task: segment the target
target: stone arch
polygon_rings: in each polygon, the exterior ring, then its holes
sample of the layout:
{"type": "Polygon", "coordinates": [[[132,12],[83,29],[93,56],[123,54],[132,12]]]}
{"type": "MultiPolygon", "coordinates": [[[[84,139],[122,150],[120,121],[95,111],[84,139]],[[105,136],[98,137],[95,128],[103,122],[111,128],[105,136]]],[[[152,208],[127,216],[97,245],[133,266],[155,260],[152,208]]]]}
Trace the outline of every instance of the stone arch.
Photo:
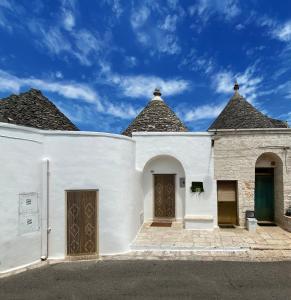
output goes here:
{"type": "MultiPolygon", "coordinates": [[[[255,175],[256,173],[255,180],[255,210],[258,209],[258,198],[259,190],[264,188],[260,185],[260,181],[262,184],[263,173],[266,176],[273,176],[272,182],[273,184],[273,203],[270,203],[270,205],[273,205],[273,220],[277,223],[281,224],[284,213],[284,196],[283,173],[283,162],[279,155],[275,153],[271,152],[263,152],[257,159],[255,163],[255,175]]],[[[268,190],[270,188],[270,184],[266,186],[268,190]]],[[[265,190],[265,195],[267,192],[265,190]]]]}
{"type": "Polygon", "coordinates": [[[142,173],[142,182],[144,201],[144,221],[147,222],[151,221],[155,219],[154,210],[154,174],[171,174],[175,176],[175,220],[181,220],[185,213],[185,187],[182,187],[180,183],[181,180],[185,179],[185,170],[180,160],[173,156],[165,154],[166,155],[158,155],[151,158],[145,163],[142,173]]]}

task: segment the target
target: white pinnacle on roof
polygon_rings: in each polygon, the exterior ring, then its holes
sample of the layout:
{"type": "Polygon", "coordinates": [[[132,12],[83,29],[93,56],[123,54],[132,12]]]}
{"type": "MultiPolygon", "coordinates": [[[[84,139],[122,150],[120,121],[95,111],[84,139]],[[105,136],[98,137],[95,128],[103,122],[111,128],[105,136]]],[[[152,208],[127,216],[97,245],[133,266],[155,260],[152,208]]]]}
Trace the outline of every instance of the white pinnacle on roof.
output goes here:
{"type": "Polygon", "coordinates": [[[162,95],[159,88],[156,88],[153,93],[154,97],[150,100],[153,101],[155,100],[162,101],[164,100],[162,99],[161,96],[162,95]]]}

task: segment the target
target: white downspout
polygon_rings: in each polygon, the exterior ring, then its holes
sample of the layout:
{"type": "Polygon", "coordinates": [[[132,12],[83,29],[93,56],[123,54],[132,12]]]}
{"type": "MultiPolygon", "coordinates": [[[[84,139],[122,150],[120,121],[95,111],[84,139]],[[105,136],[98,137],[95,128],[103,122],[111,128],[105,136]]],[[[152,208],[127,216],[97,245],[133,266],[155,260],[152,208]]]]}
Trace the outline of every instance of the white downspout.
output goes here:
{"type": "Polygon", "coordinates": [[[50,230],[49,221],[49,178],[50,174],[49,165],[49,159],[45,158],[44,160],[43,158],[43,191],[42,220],[41,224],[42,228],[41,241],[41,260],[45,260],[48,258],[49,252],[49,234],[50,230]]]}

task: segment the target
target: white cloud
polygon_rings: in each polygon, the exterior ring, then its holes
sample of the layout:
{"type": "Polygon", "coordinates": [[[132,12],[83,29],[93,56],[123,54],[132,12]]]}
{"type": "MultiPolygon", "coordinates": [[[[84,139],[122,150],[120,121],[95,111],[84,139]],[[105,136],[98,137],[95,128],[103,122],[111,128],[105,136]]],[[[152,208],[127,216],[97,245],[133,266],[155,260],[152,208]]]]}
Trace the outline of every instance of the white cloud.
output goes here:
{"type": "Polygon", "coordinates": [[[159,51],[159,52],[172,55],[180,53],[181,49],[178,43],[178,40],[176,36],[171,34],[161,34],[161,38],[159,43],[157,44],[157,48],[159,51]]]}
{"type": "Polygon", "coordinates": [[[123,12],[123,9],[122,8],[119,0],[113,0],[113,4],[112,9],[118,19],[122,14],[123,12]]]}
{"type": "Polygon", "coordinates": [[[190,84],[188,81],[181,79],[170,79],[166,80],[159,77],[142,75],[130,76],[110,73],[106,75],[106,79],[109,84],[117,85],[125,96],[133,98],[140,98],[151,97],[153,90],[157,87],[161,88],[163,95],[169,96],[173,95],[180,94],[190,89],[190,84]]]}
{"type": "Polygon", "coordinates": [[[7,0],[0,0],[0,7],[4,7],[4,8],[12,10],[12,6],[11,2],[10,2],[7,0]]]}
{"type": "Polygon", "coordinates": [[[72,47],[71,44],[65,37],[62,33],[59,28],[54,27],[47,30],[44,28],[40,27],[39,28],[39,24],[32,25],[38,27],[36,30],[39,30],[42,36],[42,40],[40,42],[40,40],[37,42],[46,47],[51,53],[59,55],[62,52],[68,52],[72,51],[72,47]]]}
{"type": "Polygon", "coordinates": [[[180,0],[168,0],[167,2],[170,8],[175,9],[177,8],[179,1],[180,0]]]}
{"type": "Polygon", "coordinates": [[[56,104],[59,108],[69,119],[78,124],[80,128],[86,129],[90,128],[90,130],[106,132],[110,132],[119,133],[127,127],[124,124],[124,119],[117,117],[112,119],[112,115],[104,113],[99,113],[95,106],[75,103],[69,105],[63,102],[57,102],[56,104]]]}
{"type": "Polygon", "coordinates": [[[245,27],[245,25],[240,23],[236,25],[235,28],[240,31],[241,29],[242,31],[245,27]]]}
{"type": "Polygon", "coordinates": [[[202,120],[208,119],[212,119],[218,116],[223,109],[225,105],[225,103],[223,103],[219,105],[205,105],[199,106],[194,109],[191,109],[187,111],[179,112],[179,113],[184,121],[188,122],[202,120]]]}
{"type": "Polygon", "coordinates": [[[161,26],[161,28],[168,31],[173,32],[176,30],[177,22],[178,18],[177,15],[167,15],[164,22],[161,26]]]}
{"type": "Polygon", "coordinates": [[[279,26],[273,30],[273,35],[278,39],[285,42],[290,42],[291,40],[291,21],[289,21],[284,24],[279,26]]]}
{"type": "Polygon", "coordinates": [[[75,55],[83,65],[91,65],[92,63],[91,57],[96,57],[97,54],[100,53],[102,46],[101,38],[97,37],[87,30],[79,30],[81,31],[74,32],[73,35],[75,39],[75,45],[76,49],[72,51],[73,55],[75,55]]]}
{"type": "Polygon", "coordinates": [[[9,75],[0,70],[0,91],[4,91],[4,92],[8,91],[15,92],[19,92],[21,85],[18,80],[13,77],[14,76],[9,76],[9,75]]]}
{"type": "Polygon", "coordinates": [[[137,58],[133,56],[126,56],[125,59],[125,65],[130,68],[135,67],[138,63],[137,58]]]}
{"type": "Polygon", "coordinates": [[[59,26],[52,26],[47,29],[46,24],[41,23],[35,20],[29,22],[29,29],[34,36],[36,36],[35,40],[37,44],[46,49],[52,54],[57,56],[61,58],[68,58],[63,54],[67,54],[77,58],[82,65],[89,66],[93,64],[97,60],[101,53],[106,47],[108,40],[108,36],[105,31],[103,38],[97,33],[92,33],[91,31],[83,29],[79,30],[73,30],[66,32],[59,26]]]}
{"type": "Polygon", "coordinates": [[[96,107],[89,106],[74,104],[68,106],[62,102],[56,102],[57,107],[73,122],[79,123],[82,124],[92,124],[96,119],[96,113],[98,113],[98,111],[94,108],[96,107]]]}
{"type": "Polygon", "coordinates": [[[199,71],[205,74],[205,75],[209,75],[213,70],[215,66],[215,63],[212,57],[210,57],[206,54],[202,55],[199,55],[195,48],[191,49],[190,53],[183,58],[179,66],[180,68],[184,67],[189,69],[190,70],[195,71],[199,71]]]}
{"type": "Polygon", "coordinates": [[[4,0],[0,0],[0,26],[7,30],[7,31],[12,32],[12,27],[6,16],[6,13],[9,11],[12,15],[13,13],[13,6],[15,4],[11,2],[13,1],[4,0]]]}
{"type": "Polygon", "coordinates": [[[239,73],[235,74],[230,71],[223,71],[213,75],[212,80],[213,78],[214,88],[217,93],[230,94],[233,90],[234,82],[236,79],[240,87],[240,93],[246,97],[249,102],[254,101],[259,93],[258,93],[260,85],[264,79],[260,76],[255,75],[256,71],[254,65],[246,69],[243,73],[239,73]]]}
{"type": "Polygon", "coordinates": [[[241,13],[241,9],[240,9],[238,0],[200,0],[194,5],[190,6],[188,10],[190,15],[190,16],[194,16],[200,20],[195,20],[196,26],[193,27],[199,27],[199,28],[207,23],[213,16],[217,16],[221,17],[226,21],[230,21],[241,13]]]}
{"type": "Polygon", "coordinates": [[[112,11],[114,14],[116,18],[118,18],[123,14],[123,10],[122,6],[120,2],[120,0],[104,0],[106,4],[109,4],[107,5],[111,6],[112,11]]]}
{"type": "Polygon", "coordinates": [[[268,32],[269,35],[274,38],[283,42],[287,42],[287,43],[291,42],[291,19],[290,19],[286,22],[283,23],[275,19],[273,19],[266,15],[260,16],[256,16],[255,14],[254,19],[254,21],[258,26],[267,28],[268,32]]]}
{"type": "Polygon", "coordinates": [[[286,99],[291,99],[291,80],[286,82],[278,86],[275,90],[275,92],[279,92],[283,94],[286,99]]]}
{"type": "Polygon", "coordinates": [[[61,18],[63,25],[64,28],[69,31],[73,30],[73,29],[75,25],[75,21],[76,5],[76,1],[74,0],[61,0],[61,18]]]}
{"type": "Polygon", "coordinates": [[[277,25],[277,24],[274,19],[273,19],[266,15],[259,15],[259,16],[255,13],[250,16],[254,19],[255,19],[256,24],[262,27],[273,28],[277,25]]]}
{"type": "Polygon", "coordinates": [[[31,77],[27,78],[23,78],[12,75],[0,69],[0,90],[3,91],[19,92],[22,87],[34,87],[40,89],[44,91],[53,92],[62,96],[66,98],[72,99],[76,99],[90,103],[94,103],[102,107],[102,106],[99,100],[99,97],[95,91],[88,86],[84,84],[76,83],[69,83],[57,81],[47,81],[31,77]]]}
{"type": "Polygon", "coordinates": [[[150,14],[150,10],[145,6],[143,6],[138,9],[139,10],[134,10],[132,14],[131,15],[131,24],[134,29],[136,29],[142,27],[146,22],[150,14]]]}
{"type": "Polygon", "coordinates": [[[63,16],[63,20],[64,26],[66,30],[71,31],[75,25],[75,18],[72,12],[70,11],[64,11],[63,16]]]}
{"type": "Polygon", "coordinates": [[[234,76],[231,72],[227,71],[223,71],[216,74],[215,74],[213,78],[214,80],[215,91],[218,93],[225,93],[227,94],[231,92],[233,87],[234,81],[235,80],[234,76]]]}
{"type": "Polygon", "coordinates": [[[55,73],[55,77],[59,79],[62,79],[63,77],[63,76],[62,72],[58,71],[55,73]]]}
{"type": "Polygon", "coordinates": [[[108,103],[105,108],[104,113],[110,114],[110,115],[121,118],[122,119],[130,119],[136,117],[136,116],[139,112],[142,109],[140,108],[134,108],[132,105],[123,103],[116,104],[118,105],[112,103],[108,103]]]}
{"type": "MultiPolygon", "coordinates": [[[[132,29],[139,43],[143,46],[151,49],[151,55],[155,55],[157,53],[172,55],[178,54],[181,50],[176,30],[178,20],[182,18],[183,14],[181,10],[174,14],[166,7],[162,11],[157,2],[147,1],[144,5],[138,8],[134,7],[132,9],[131,18],[130,18],[132,29]]],[[[170,7],[177,5],[177,1],[171,1],[169,4],[170,7]]]]}
{"type": "MultiPolygon", "coordinates": [[[[90,109],[98,113],[109,115],[123,119],[130,119],[136,116],[141,109],[142,108],[136,108],[129,104],[121,102],[117,104],[111,102],[105,99],[101,104],[100,98],[96,91],[87,85],[73,82],[70,83],[62,81],[56,81],[39,79],[31,77],[27,78],[23,78],[12,75],[0,69],[0,91],[19,93],[21,88],[31,88],[31,87],[39,89],[43,91],[55,93],[68,99],[75,99],[86,103],[86,105],[90,105],[90,109]]],[[[79,121],[87,115],[88,115],[88,106],[84,106],[84,109],[81,109],[79,104],[73,104],[73,107],[77,107],[77,111],[70,111],[70,118],[74,121],[79,121]]],[[[60,104],[57,106],[65,106],[60,104]]]]}

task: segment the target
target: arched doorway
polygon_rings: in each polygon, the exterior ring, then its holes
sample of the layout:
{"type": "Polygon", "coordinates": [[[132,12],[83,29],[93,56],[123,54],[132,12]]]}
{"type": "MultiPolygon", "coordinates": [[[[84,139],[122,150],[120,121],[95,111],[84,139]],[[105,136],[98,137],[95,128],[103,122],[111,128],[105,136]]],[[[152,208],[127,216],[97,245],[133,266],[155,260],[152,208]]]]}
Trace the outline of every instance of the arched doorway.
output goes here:
{"type": "Polygon", "coordinates": [[[265,223],[273,222],[279,220],[279,214],[283,208],[283,165],[282,161],[279,156],[273,153],[268,153],[261,154],[256,162],[255,171],[255,215],[258,221],[258,222],[265,223]]]}
{"type": "Polygon", "coordinates": [[[144,209],[144,218],[145,222],[155,220],[180,220],[184,217],[185,195],[185,174],[184,169],[180,161],[173,157],[168,155],[161,155],[153,158],[148,161],[145,166],[143,172],[144,209]]]}

